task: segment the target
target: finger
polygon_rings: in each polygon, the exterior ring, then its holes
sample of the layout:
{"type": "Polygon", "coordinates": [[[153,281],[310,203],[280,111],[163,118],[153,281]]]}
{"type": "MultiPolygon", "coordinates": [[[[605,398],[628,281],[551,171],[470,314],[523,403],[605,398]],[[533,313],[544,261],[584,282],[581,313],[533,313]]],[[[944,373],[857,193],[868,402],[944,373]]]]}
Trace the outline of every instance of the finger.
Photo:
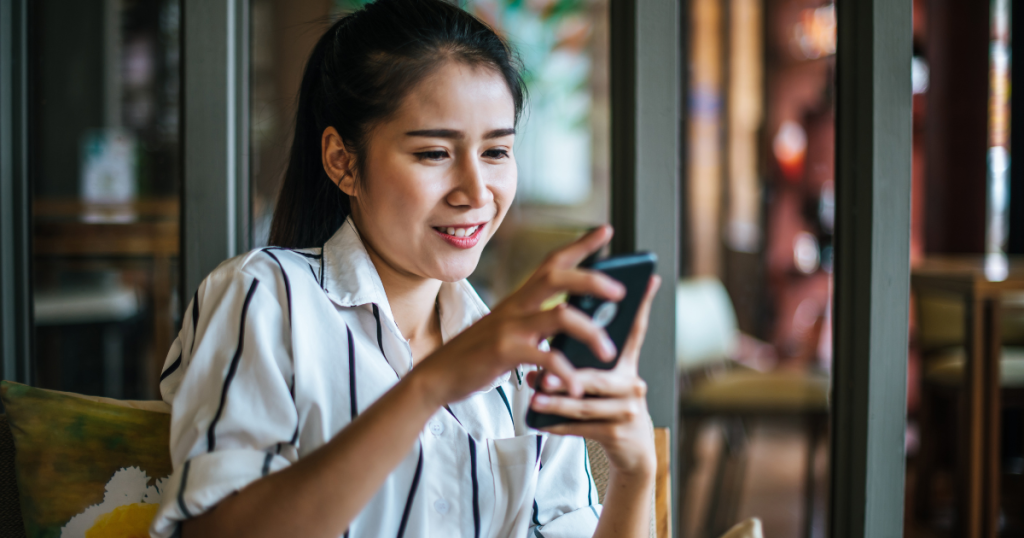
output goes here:
{"type": "Polygon", "coordinates": [[[603,328],[599,327],[593,320],[575,308],[562,305],[554,309],[540,312],[523,319],[528,331],[539,333],[543,338],[560,333],[564,333],[588,346],[599,359],[607,362],[613,360],[617,354],[615,346],[603,328]]]}
{"type": "Polygon", "coordinates": [[[613,228],[608,225],[602,225],[579,239],[553,252],[548,258],[543,265],[555,269],[566,269],[575,267],[588,256],[605,246],[611,239],[613,235],[613,228]]]}
{"type": "Polygon", "coordinates": [[[622,357],[626,359],[619,364],[624,363],[635,369],[639,359],[639,352],[642,347],[646,334],[649,322],[651,307],[655,296],[661,284],[661,277],[658,275],[652,275],[645,294],[640,306],[629,335],[623,347],[623,352],[622,357]]]}
{"type": "Polygon", "coordinates": [[[592,295],[606,300],[619,301],[625,296],[626,289],[620,282],[602,272],[578,269],[554,269],[538,275],[524,286],[517,295],[517,301],[522,308],[532,311],[536,309],[549,298],[557,294],[565,292],[577,295],[592,295]]]}
{"type": "MultiPolygon", "coordinates": [[[[517,358],[521,358],[521,364],[534,364],[544,369],[545,377],[557,377],[563,386],[566,393],[575,397],[582,397],[583,393],[582,384],[577,380],[578,372],[559,350],[544,351],[538,348],[528,347],[521,352],[517,354],[517,358]]],[[[527,383],[531,386],[535,386],[536,372],[527,372],[527,383]],[[529,374],[535,374],[532,378],[529,374]]]]}
{"type": "MultiPolygon", "coordinates": [[[[567,389],[564,383],[561,379],[554,375],[547,375],[542,371],[531,371],[526,373],[526,381],[527,385],[538,390],[542,390],[546,393],[558,393],[562,394],[566,393],[567,389]],[[538,385],[538,378],[540,381],[540,385],[538,385]]],[[[581,371],[577,370],[577,378],[581,371]]]]}
{"type": "Polygon", "coordinates": [[[584,422],[567,422],[545,427],[539,429],[543,431],[558,435],[567,436],[576,436],[599,441],[605,439],[608,435],[608,430],[612,423],[605,421],[588,421],[584,422]]]}
{"type": "MultiPolygon", "coordinates": [[[[647,387],[646,383],[638,376],[624,375],[618,372],[586,368],[577,370],[577,379],[582,385],[584,394],[591,396],[596,396],[608,398],[626,398],[630,397],[641,398],[646,395],[647,387]]],[[[548,390],[545,384],[545,393],[554,393],[558,391],[548,390]]],[[[553,383],[545,380],[546,384],[553,383]]]]}
{"type": "Polygon", "coordinates": [[[588,421],[623,422],[633,421],[640,414],[641,408],[640,401],[632,398],[574,398],[566,396],[552,395],[536,392],[531,401],[531,408],[538,412],[559,415],[571,419],[588,421]]]}

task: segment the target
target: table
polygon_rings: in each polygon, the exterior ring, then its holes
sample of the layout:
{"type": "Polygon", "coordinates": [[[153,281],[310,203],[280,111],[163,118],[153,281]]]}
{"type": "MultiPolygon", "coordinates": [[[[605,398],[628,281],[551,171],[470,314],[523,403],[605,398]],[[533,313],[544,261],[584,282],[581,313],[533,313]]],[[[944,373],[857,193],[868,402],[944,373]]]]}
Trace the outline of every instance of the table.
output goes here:
{"type": "Polygon", "coordinates": [[[152,356],[144,365],[149,390],[156,396],[159,375],[165,356],[171,344],[172,326],[171,313],[173,280],[172,273],[180,252],[179,201],[175,198],[153,198],[113,204],[96,204],[74,199],[36,199],[33,203],[33,256],[56,257],[76,260],[101,258],[117,260],[149,260],[153,269],[147,285],[154,311],[153,321],[152,356]]]}
{"type": "Polygon", "coordinates": [[[1000,503],[1000,422],[1001,402],[1000,379],[1000,357],[1002,342],[1000,331],[1000,304],[1005,295],[1024,291],[1024,259],[1009,259],[1006,277],[995,282],[986,277],[984,256],[929,257],[912,269],[911,284],[915,293],[944,292],[962,297],[965,304],[965,345],[966,357],[963,414],[967,419],[968,435],[960,435],[958,470],[960,485],[958,535],[973,538],[997,538],[1000,503]]]}

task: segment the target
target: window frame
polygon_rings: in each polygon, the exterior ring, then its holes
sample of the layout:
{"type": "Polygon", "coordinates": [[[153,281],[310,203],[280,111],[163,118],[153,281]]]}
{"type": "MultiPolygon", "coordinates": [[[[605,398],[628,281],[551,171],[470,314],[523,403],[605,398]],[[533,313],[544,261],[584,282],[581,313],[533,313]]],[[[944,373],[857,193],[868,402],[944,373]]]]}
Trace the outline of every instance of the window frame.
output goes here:
{"type": "Polygon", "coordinates": [[[29,181],[28,132],[28,25],[28,0],[0,0],[0,351],[2,355],[2,373],[4,379],[25,383],[32,382],[32,355],[33,315],[31,289],[31,210],[29,181]]]}
{"type": "Polygon", "coordinates": [[[203,279],[224,260],[247,251],[251,246],[249,141],[250,101],[250,0],[182,0],[182,74],[183,96],[182,119],[182,176],[181,247],[182,280],[179,290],[182,306],[187,305],[203,279]]]}
{"type": "Polygon", "coordinates": [[[911,198],[912,113],[910,69],[912,54],[912,0],[836,1],[838,33],[836,91],[836,214],[831,421],[830,537],[836,538],[902,536],[904,509],[906,401],[910,274],[909,255],[911,198]]]}

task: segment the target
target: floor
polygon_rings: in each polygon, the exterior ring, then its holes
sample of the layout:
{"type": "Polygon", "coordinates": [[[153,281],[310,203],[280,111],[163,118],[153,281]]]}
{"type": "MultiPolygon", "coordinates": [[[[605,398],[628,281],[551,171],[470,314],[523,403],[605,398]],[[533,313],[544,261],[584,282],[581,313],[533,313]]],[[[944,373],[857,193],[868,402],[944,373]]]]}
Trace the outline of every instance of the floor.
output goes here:
{"type": "MultiPolygon", "coordinates": [[[[748,431],[748,458],[740,492],[736,522],[757,516],[761,521],[765,538],[803,538],[803,526],[804,470],[806,454],[806,439],[802,429],[797,424],[763,424],[748,431]]],[[[681,528],[686,538],[704,538],[704,519],[709,503],[708,495],[716,462],[722,446],[721,430],[718,425],[712,424],[701,429],[697,450],[697,467],[691,482],[692,495],[685,508],[681,528]]],[[[812,538],[825,537],[825,512],[827,497],[827,446],[820,444],[816,454],[816,490],[815,515],[812,538]]]]}
{"type": "MultiPolygon", "coordinates": [[[[736,523],[755,516],[762,521],[764,538],[803,538],[803,497],[806,444],[805,434],[799,425],[774,423],[757,426],[748,431],[748,459],[738,495],[736,523]]],[[[691,480],[689,491],[693,492],[688,499],[680,520],[683,538],[718,538],[718,535],[708,535],[704,530],[713,473],[722,447],[721,425],[711,423],[699,432],[697,448],[697,465],[691,480]]],[[[1024,474],[1004,475],[1003,505],[1004,511],[1004,526],[1000,533],[1001,538],[1024,537],[1024,478],[1024,474]]],[[[820,443],[815,456],[816,490],[812,538],[825,538],[828,488],[828,453],[826,443],[820,443]]],[[[904,536],[908,538],[951,538],[951,505],[948,511],[939,510],[936,520],[927,525],[911,517],[905,518],[904,536]]],[[[913,506],[916,471],[914,457],[907,461],[905,506],[913,506]]],[[[952,498],[954,488],[951,477],[936,476],[932,498],[952,498]]]]}

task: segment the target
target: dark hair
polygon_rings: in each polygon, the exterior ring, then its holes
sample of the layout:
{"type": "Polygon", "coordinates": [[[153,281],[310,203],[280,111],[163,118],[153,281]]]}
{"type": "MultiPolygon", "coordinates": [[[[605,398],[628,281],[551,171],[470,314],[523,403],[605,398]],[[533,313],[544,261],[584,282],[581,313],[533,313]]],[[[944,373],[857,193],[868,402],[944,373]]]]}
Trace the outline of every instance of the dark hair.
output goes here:
{"type": "Polygon", "coordinates": [[[350,213],[349,198],[326,176],[321,157],[322,132],[331,125],[336,129],[347,147],[356,155],[356,168],[359,172],[370,129],[394,113],[407,93],[426,77],[449,60],[490,68],[503,76],[513,98],[517,123],[524,105],[525,90],[519,61],[511,47],[488,26],[464,11],[442,0],[379,0],[335,22],[316,44],[306,65],[300,88],[291,153],[271,225],[269,244],[291,248],[321,247],[346,219],[350,213]]]}

